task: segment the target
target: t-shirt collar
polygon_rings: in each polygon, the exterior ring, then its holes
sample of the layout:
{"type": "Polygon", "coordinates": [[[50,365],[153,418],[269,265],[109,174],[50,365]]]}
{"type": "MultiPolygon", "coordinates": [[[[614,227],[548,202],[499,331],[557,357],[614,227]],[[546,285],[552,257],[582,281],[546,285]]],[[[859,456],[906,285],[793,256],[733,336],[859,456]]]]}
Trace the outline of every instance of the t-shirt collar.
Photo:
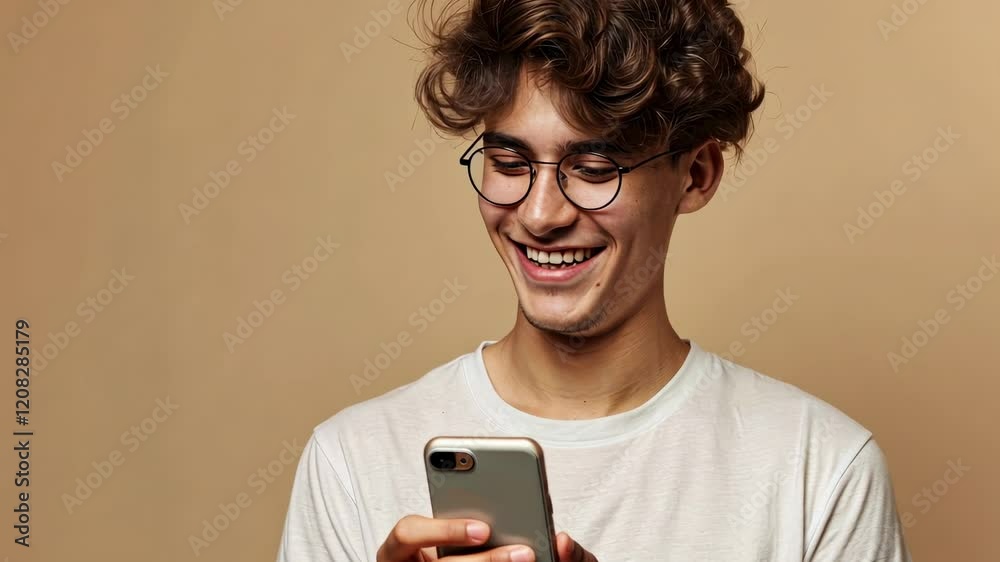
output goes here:
{"type": "Polygon", "coordinates": [[[564,447],[593,446],[629,438],[656,425],[675,412],[686,400],[697,384],[698,373],[704,369],[706,353],[692,340],[682,340],[690,344],[690,349],[681,366],[669,382],[643,404],[631,410],[606,417],[582,420],[561,420],[538,417],[513,407],[500,397],[488,376],[482,352],[486,346],[496,343],[496,340],[487,340],[480,343],[474,352],[466,356],[463,366],[467,387],[472,399],[496,429],[506,435],[528,436],[542,444],[564,447]]]}

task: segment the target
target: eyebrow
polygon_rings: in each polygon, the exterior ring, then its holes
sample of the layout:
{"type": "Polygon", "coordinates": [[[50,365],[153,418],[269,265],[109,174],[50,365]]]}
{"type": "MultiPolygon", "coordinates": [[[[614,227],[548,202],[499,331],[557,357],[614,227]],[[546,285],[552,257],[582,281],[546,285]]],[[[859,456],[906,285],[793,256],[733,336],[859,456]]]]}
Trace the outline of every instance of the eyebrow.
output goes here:
{"type": "MultiPolygon", "coordinates": [[[[619,145],[602,138],[592,138],[583,140],[567,141],[557,146],[557,150],[561,153],[601,152],[611,155],[623,155],[627,152],[619,145]]],[[[524,140],[514,136],[494,131],[484,132],[483,138],[484,144],[513,148],[533,154],[533,151],[524,140]]]]}

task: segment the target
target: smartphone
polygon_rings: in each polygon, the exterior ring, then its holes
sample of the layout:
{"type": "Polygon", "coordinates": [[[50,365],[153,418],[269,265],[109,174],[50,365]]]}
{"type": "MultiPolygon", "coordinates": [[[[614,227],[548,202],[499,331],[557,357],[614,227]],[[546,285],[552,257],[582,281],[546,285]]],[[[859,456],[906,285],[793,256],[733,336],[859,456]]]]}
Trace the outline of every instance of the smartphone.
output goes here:
{"type": "Polygon", "coordinates": [[[538,443],[527,437],[442,437],[432,438],[425,446],[424,457],[432,509],[435,518],[469,518],[483,521],[491,527],[491,536],[484,545],[473,547],[437,547],[439,557],[477,553],[500,546],[520,544],[533,548],[537,562],[557,562],[556,548],[551,501],[548,490],[542,449],[538,443]]]}

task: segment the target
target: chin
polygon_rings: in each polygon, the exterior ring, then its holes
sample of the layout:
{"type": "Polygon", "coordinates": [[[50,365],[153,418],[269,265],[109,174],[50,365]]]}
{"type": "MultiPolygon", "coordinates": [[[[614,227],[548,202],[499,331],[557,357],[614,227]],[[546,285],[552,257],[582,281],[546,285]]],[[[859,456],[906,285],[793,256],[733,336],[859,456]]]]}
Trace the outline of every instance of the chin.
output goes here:
{"type": "MultiPolygon", "coordinates": [[[[603,307],[593,306],[584,307],[584,311],[564,310],[553,310],[546,306],[539,307],[533,306],[529,299],[527,305],[524,300],[519,300],[520,311],[528,323],[537,329],[547,332],[565,335],[587,335],[603,324],[606,318],[606,312],[603,307]]],[[[556,298],[541,296],[541,298],[556,298]]]]}

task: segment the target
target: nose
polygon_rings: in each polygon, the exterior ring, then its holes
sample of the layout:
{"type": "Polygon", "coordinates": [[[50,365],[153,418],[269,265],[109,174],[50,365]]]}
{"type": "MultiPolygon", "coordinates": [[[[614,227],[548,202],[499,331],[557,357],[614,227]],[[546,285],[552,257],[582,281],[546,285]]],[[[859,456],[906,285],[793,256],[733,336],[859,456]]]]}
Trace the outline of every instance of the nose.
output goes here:
{"type": "Polygon", "coordinates": [[[537,237],[542,238],[561,228],[567,227],[577,220],[580,211],[562,194],[557,182],[558,169],[555,165],[536,164],[537,175],[527,197],[518,205],[517,216],[519,221],[529,233],[537,237]]]}

